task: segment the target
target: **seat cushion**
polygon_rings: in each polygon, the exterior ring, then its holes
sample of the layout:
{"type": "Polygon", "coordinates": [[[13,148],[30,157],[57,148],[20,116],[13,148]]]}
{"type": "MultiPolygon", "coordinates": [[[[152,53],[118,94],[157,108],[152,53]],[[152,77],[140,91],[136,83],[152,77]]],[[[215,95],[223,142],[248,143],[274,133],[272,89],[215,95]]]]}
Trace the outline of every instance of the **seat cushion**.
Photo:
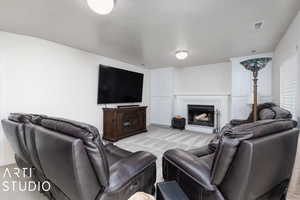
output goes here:
{"type": "Polygon", "coordinates": [[[128,157],[133,154],[132,153],[123,149],[120,148],[111,143],[105,145],[105,150],[107,157],[108,163],[110,167],[115,163],[120,160],[124,158],[128,157]]]}
{"type": "Polygon", "coordinates": [[[197,161],[203,163],[201,164],[206,165],[207,168],[210,169],[211,169],[213,164],[213,160],[215,156],[215,154],[210,154],[200,157],[198,157],[197,161]]]}
{"type": "Polygon", "coordinates": [[[201,157],[198,157],[186,151],[178,149],[172,149],[164,153],[163,158],[163,173],[164,179],[169,180],[175,180],[180,182],[180,180],[184,175],[185,179],[190,176],[186,181],[188,182],[192,180],[194,181],[201,187],[208,191],[215,191],[216,188],[210,182],[210,174],[212,163],[213,158],[213,154],[201,157]]]}
{"type": "Polygon", "coordinates": [[[176,181],[180,186],[186,194],[190,200],[197,200],[201,199],[210,200],[224,200],[222,195],[216,186],[212,185],[210,181],[210,173],[213,161],[214,154],[209,154],[205,156],[199,157],[195,156],[191,153],[180,150],[169,150],[164,154],[163,159],[163,176],[165,181],[176,181]]]}
{"type": "Polygon", "coordinates": [[[199,148],[188,150],[188,152],[198,157],[202,157],[213,153],[215,152],[209,147],[211,146],[207,145],[199,148]]]}

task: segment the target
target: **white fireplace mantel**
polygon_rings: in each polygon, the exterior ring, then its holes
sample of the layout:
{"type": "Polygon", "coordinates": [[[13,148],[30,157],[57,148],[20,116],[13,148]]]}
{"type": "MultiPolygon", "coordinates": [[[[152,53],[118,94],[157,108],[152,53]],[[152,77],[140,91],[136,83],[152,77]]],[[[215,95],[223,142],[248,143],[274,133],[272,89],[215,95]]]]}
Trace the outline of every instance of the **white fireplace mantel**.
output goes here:
{"type": "MultiPolygon", "coordinates": [[[[222,127],[229,121],[229,117],[230,95],[228,94],[178,94],[174,95],[174,104],[173,115],[180,115],[188,119],[188,105],[213,105],[215,108],[215,110],[218,110],[220,114],[220,127],[222,127]]],[[[186,129],[188,130],[202,132],[212,133],[213,129],[212,127],[208,127],[196,125],[191,125],[187,124],[186,129]]]]}
{"type": "Polygon", "coordinates": [[[231,96],[231,94],[225,93],[178,93],[174,94],[175,98],[177,96],[183,97],[181,96],[189,96],[187,97],[192,96],[190,97],[195,96],[205,96],[203,97],[212,96],[221,96],[219,97],[227,96],[231,96]]]}

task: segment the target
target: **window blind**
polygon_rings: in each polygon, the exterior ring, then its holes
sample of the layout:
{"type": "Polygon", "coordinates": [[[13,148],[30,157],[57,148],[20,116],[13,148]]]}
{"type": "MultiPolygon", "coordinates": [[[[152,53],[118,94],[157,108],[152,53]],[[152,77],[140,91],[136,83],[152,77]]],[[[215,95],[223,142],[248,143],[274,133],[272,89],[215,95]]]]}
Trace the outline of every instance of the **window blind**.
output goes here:
{"type": "Polygon", "coordinates": [[[297,118],[296,114],[297,110],[297,103],[298,77],[298,59],[297,54],[295,54],[285,61],[282,65],[280,69],[280,106],[290,111],[293,115],[293,116],[295,120],[297,118]]]}

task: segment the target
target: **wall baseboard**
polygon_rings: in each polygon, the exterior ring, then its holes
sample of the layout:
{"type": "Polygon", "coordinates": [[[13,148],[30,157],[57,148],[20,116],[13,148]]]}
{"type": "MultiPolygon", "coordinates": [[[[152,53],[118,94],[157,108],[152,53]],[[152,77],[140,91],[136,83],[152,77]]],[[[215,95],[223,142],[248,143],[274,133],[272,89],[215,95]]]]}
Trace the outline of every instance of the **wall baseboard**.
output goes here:
{"type": "Polygon", "coordinates": [[[169,125],[165,125],[153,123],[152,123],[147,127],[151,126],[155,126],[163,128],[171,128],[171,126],[169,125]]]}

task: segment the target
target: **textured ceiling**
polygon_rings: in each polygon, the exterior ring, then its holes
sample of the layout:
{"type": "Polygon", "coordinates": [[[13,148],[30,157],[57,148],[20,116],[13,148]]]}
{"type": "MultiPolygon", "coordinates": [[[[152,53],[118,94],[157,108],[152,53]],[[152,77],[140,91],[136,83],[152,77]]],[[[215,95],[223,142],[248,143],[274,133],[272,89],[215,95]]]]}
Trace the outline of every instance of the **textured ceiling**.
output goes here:
{"type": "Polygon", "coordinates": [[[250,55],[253,49],[260,53],[273,51],[282,36],[297,13],[300,7],[300,0],[172,0],[118,0],[116,7],[111,14],[104,16],[93,13],[88,7],[85,0],[0,0],[0,30],[33,36],[56,42],[87,51],[133,64],[144,64],[150,67],[159,67],[172,66],[176,67],[191,66],[228,61],[230,57],[250,55]],[[187,60],[179,61],[174,57],[175,51],[180,49],[186,49],[190,51],[190,55],[187,60]],[[254,23],[261,20],[265,21],[263,29],[258,31],[253,28],[254,23]]]}

